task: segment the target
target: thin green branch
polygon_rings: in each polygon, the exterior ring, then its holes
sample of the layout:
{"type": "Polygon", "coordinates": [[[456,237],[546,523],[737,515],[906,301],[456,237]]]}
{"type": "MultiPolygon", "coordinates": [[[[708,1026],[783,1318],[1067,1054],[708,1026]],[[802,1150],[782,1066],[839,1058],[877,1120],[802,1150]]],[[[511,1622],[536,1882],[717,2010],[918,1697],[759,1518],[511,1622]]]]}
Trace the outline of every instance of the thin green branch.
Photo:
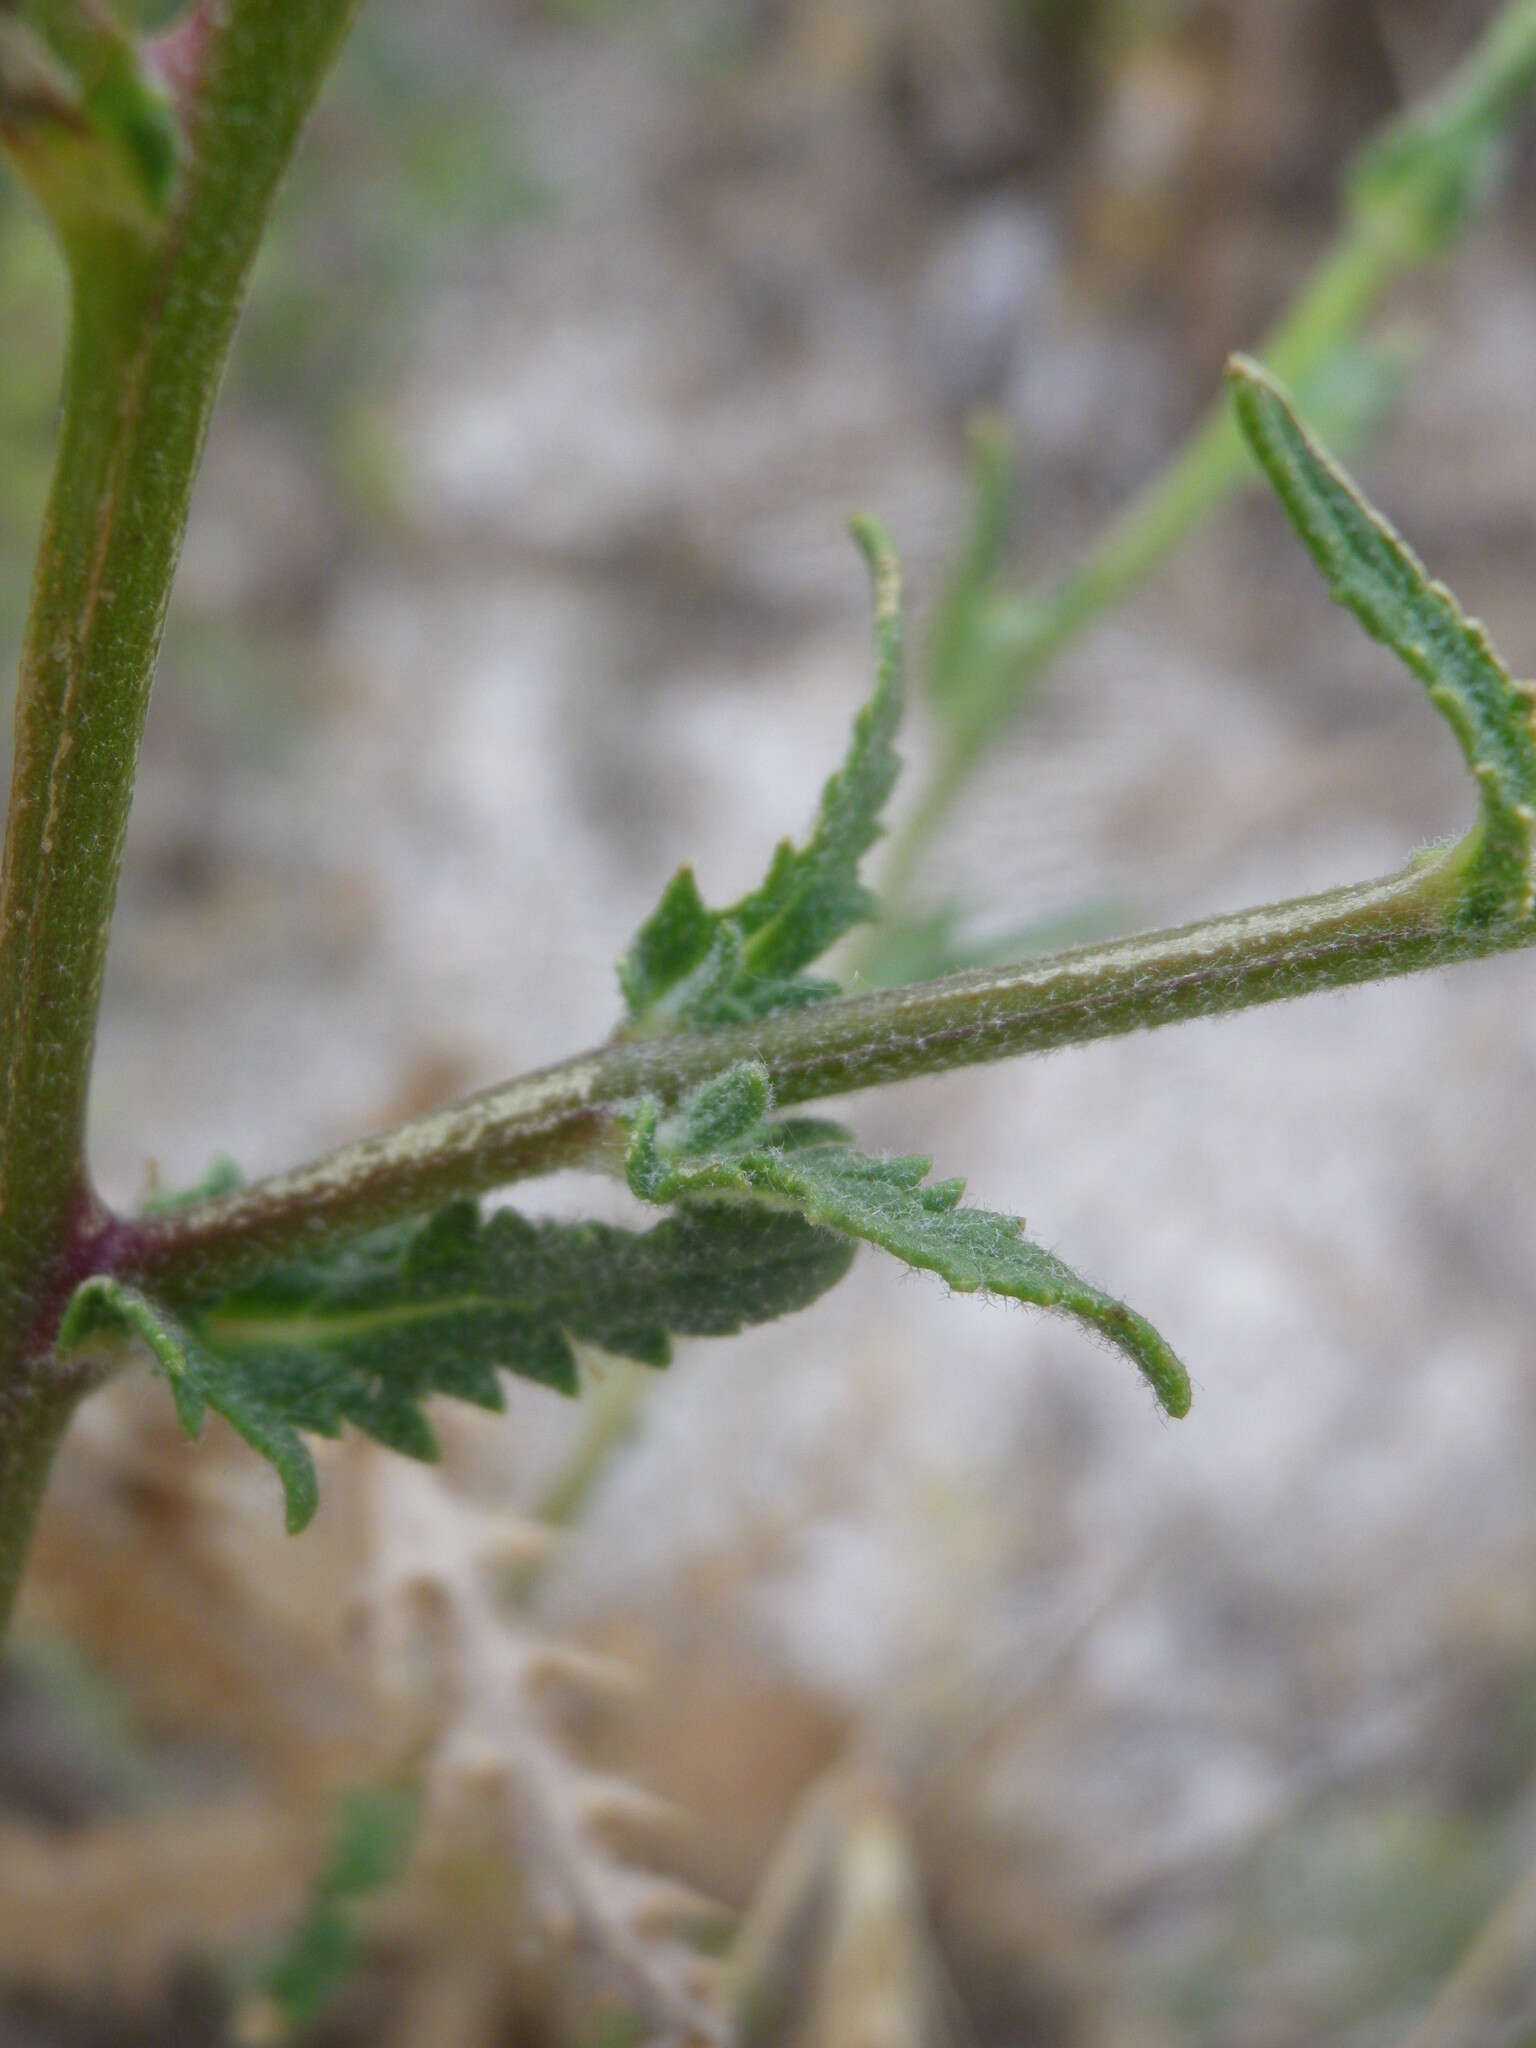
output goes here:
{"type": "MultiPolygon", "coordinates": [[[[630,1188],[648,1202],[759,1201],[843,1242],[870,1242],[966,1291],[978,1288],[1070,1314],[1109,1338],[1135,1362],[1171,1416],[1188,1412],[1191,1385],[1179,1358],[1143,1317],[1022,1236],[1019,1219],[960,1204],[961,1181],[930,1181],[927,1159],[865,1159],[824,1122],[770,1117],[770,1108],[960,1065],[1260,1003],[1530,942],[1536,927],[1536,696],[1299,419],[1284,388],[1257,364],[1235,357],[1228,369],[1238,426],[1335,598],[1423,684],[1459,744],[1477,789],[1477,816],[1469,832],[1389,879],[1142,938],[839,1002],[804,980],[741,980],[741,936],[782,926],[774,967],[797,971],[866,906],[856,876],[895,768],[889,745],[900,694],[899,586],[893,557],[875,528],[864,531],[875,580],[879,681],[805,848],[781,845],[764,889],[726,913],[708,913],[685,870],[624,962],[631,1020],[666,1019],[590,1055],[220,1201],[191,1201],[138,1225],[117,1223],[111,1270],[80,1288],[59,1331],[63,1353],[93,1333],[148,1334],[190,1427],[214,1404],[279,1467],[295,1528],[314,1509],[313,1467],[292,1429],[371,1417],[375,1435],[411,1450],[426,1440],[418,1408],[380,1408],[380,1373],[400,1392],[398,1361],[376,1347],[404,1334],[415,1395],[424,1390],[417,1333],[432,1315],[491,1324],[489,1357],[476,1347],[441,1382],[467,1398],[495,1398],[487,1368],[548,1361],[527,1348],[526,1303],[505,1330],[484,1290],[503,1291],[506,1269],[438,1255],[477,1238],[473,1203],[445,1206],[400,1258],[400,1231],[379,1235],[330,1296],[312,1255],[453,1193],[485,1189],[546,1164],[616,1165],[620,1146],[630,1188]],[[368,1373],[295,1380],[291,1343],[372,1354],[368,1373]],[[264,1258],[279,1316],[226,1291],[264,1258]],[[220,1293],[259,1342],[260,1358],[233,1358],[220,1293]],[[211,1347],[206,1355],[155,1296],[182,1296],[211,1347]]],[[[524,1255],[535,1228],[503,1212],[485,1228],[508,1227],[524,1255]]],[[[640,1358],[630,1310],[603,1328],[640,1358]]],[[[809,1300],[828,1274],[794,1271],[793,1300],[809,1300]]],[[[583,1293],[600,1287],[601,1258],[581,1250],[583,1293]]],[[[678,1327],[719,1327],[685,1308],[678,1327]]],[[[787,1298],[778,1287],[759,1304],[780,1313],[787,1298]]]]}

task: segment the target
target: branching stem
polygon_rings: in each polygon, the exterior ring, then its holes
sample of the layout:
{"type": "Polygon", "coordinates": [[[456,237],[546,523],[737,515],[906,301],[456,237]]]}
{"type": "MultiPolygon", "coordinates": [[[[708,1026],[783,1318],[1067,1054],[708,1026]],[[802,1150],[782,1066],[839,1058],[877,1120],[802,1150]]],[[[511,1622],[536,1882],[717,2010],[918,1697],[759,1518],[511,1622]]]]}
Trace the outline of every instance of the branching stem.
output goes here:
{"type": "Polygon", "coordinates": [[[171,1292],[215,1291],[282,1257],[424,1210],[450,1194],[492,1188],[561,1167],[610,1163],[619,1157],[618,1117],[641,1095],[673,1104],[699,1083],[746,1059],[767,1065],[778,1103],[787,1106],[1000,1058],[1051,1049],[1508,950],[1536,942],[1536,918],[1517,917],[1478,926],[1464,920],[1456,848],[1420,860],[1396,877],[1153,934],[777,1014],[752,1024],[607,1046],[213,1201],[125,1226],[118,1244],[119,1270],[171,1292]]]}
{"type": "MultiPolygon", "coordinates": [[[[1260,358],[1311,407],[1310,383],[1351,340],[1394,280],[1442,252],[1478,210],[1472,195],[1492,185],[1479,152],[1492,151],[1536,77],[1536,4],[1511,0],[1438,91],[1386,129],[1347,166],[1345,223],[1300,291],[1256,349],[1260,358]]],[[[925,855],[947,822],[976,766],[1051,663],[1093,623],[1126,598],[1252,471],[1225,400],[1217,399],[1165,468],[1121,511],[1067,573],[1020,592],[996,625],[1009,638],[1011,659],[998,667],[994,696],[968,704],[943,734],[929,781],[893,839],[881,878],[882,899],[894,910],[905,908],[925,855]]]]}

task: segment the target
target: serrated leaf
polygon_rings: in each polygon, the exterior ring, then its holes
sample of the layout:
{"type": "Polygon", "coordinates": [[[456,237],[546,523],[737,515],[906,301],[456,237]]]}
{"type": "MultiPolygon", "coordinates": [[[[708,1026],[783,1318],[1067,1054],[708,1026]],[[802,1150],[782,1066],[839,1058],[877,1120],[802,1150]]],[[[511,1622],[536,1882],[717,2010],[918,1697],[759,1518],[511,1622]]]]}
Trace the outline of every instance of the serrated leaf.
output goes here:
{"type": "Polygon", "coordinates": [[[1260,365],[1235,356],[1228,372],[1243,433],[1335,599],[1351,610],[1370,635],[1389,647],[1422,682],[1457,739],[1479,788],[1479,819],[1462,855],[1466,914],[1478,921],[1531,913],[1533,905],[1533,832],[1536,828],[1536,699],[1529,685],[1512,680],[1479,621],[1468,619],[1448,588],[1430,580],[1416,555],[1301,423],[1286,392],[1260,365]]]}
{"type": "Polygon", "coordinates": [[[655,1103],[641,1103],[633,1118],[626,1170],[632,1187],[641,1198],[664,1203],[727,1195],[790,1206],[808,1221],[882,1248],[914,1268],[935,1272],[959,1292],[983,1291],[1066,1313],[1106,1337],[1136,1364],[1169,1414],[1182,1417],[1191,1405],[1188,1377],[1179,1360],[1151,1324],[1123,1303],[1091,1286],[1055,1256],[1025,1239],[1020,1218],[960,1205],[963,1181],[930,1182],[931,1161],[921,1157],[872,1158],[825,1139],[785,1143],[779,1127],[764,1117],[745,1125],[741,1112],[750,1101],[771,1107],[768,1074],[758,1063],[743,1063],[696,1091],[672,1117],[663,1118],[655,1103]],[[712,1148],[700,1147],[703,1133],[715,1134],[712,1148]]]}
{"type": "Polygon", "coordinates": [[[872,521],[856,521],[852,530],[870,566],[875,594],[876,682],[872,697],[857,716],[844,766],[825,783],[816,824],[804,846],[780,843],[762,886],[725,910],[712,910],[704,904],[691,869],[678,871],[619,967],[630,1034],[736,1022],[824,1000],[837,993],[836,983],[803,972],[850,928],[879,914],[877,901],[859,881],[860,862],[881,833],[881,814],[899,773],[893,742],[902,711],[902,629],[899,575],[889,544],[872,521]]]}
{"type": "Polygon", "coordinates": [[[278,1469],[286,1493],[289,1528],[300,1528],[315,1511],[315,1474],[298,1430],[334,1437],[347,1421],[406,1455],[431,1459],[437,1451],[422,1405],[433,1394],[450,1395],[490,1409],[502,1407],[498,1372],[510,1371],[570,1394],[578,1388],[574,1344],[581,1341],[658,1368],[669,1362],[672,1336],[723,1336],[806,1306],[844,1275],[853,1252],[845,1240],[790,1213],[770,1214],[719,1202],[700,1205],[642,1233],[596,1223],[534,1223],[507,1209],[483,1219],[468,1201],[449,1205],[428,1221],[374,1234],[323,1258],[287,1266],[218,1299],[163,1305],[113,1279],[97,1277],[77,1289],[60,1329],[65,1352],[102,1337],[142,1341],[171,1385],[182,1427],[195,1436],[209,1407],[224,1416],[278,1469]]]}
{"type": "Polygon", "coordinates": [[[83,1283],[72,1297],[58,1332],[58,1350],[64,1355],[102,1341],[141,1343],[169,1384],[181,1428],[190,1438],[199,1435],[208,1408],[224,1416],[252,1448],[272,1464],[283,1486],[287,1529],[295,1534],[311,1521],[319,1500],[314,1464],[298,1433],[262,1387],[251,1384],[238,1365],[207,1350],[194,1331],[164,1307],[132,1287],[102,1275],[83,1283]]]}

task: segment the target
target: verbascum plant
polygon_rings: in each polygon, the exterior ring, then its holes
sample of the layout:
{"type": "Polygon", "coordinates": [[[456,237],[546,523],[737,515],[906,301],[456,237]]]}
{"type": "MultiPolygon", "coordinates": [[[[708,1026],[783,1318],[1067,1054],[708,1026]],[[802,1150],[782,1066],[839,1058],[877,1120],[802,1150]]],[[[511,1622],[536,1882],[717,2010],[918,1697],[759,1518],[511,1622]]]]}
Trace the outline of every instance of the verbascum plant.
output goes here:
{"type": "MultiPolygon", "coordinates": [[[[164,36],[139,40],[88,0],[15,0],[0,13],[0,138],[56,226],[73,287],[60,442],[22,657],[0,900],[0,1616],[9,1611],[55,1450],[74,1412],[108,1377],[148,1363],[189,1435],[218,1413],[277,1471],[291,1531],[312,1520],[319,1494],[311,1441],[351,1429],[418,1460],[435,1456],[430,1396],[499,1408],[504,1372],[574,1394],[581,1346],[661,1368],[676,1338],[722,1337],[805,1308],[841,1279],[862,1243],[948,1283],[1068,1316],[1124,1353],[1170,1416],[1188,1411],[1190,1381],[1175,1351],[1142,1315],[1030,1240],[1020,1219],[973,1206],[924,1159],[873,1157],[805,1105],[897,1081],[1477,958],[1532,945],[1536,745],[1531,694],[1308,429],[1276,376],[1243,358],[1231,364],[1232,417],[1214,421],[1150,538],[1145,507],[1117,542],[1115,578],[1149,558],[1246,445],[1336,598],[1403,661],[1449,724],[1475,781],[1474,822],[1392,875],[1175,929],[861,994],[842,994],[825,956],[882,908],[863,874],[898,773],[904,629],[896,556],[873,520],[854,525],[874,586],[875,685],[804,841],[781,844],[756,890],[714,909],[688,869],[671,881],[619,966],[623,1013],[609,1039],[556,1065],[247,1186],[229,1173],[138,1216],[111,1212],[93,1189],[84,1150],[85,1109],[105,954],[143,720],[203,437],[272,195],[353,12],[352,0],[198,0],[164,36]],[[647,1228],[537,1221],[479,1199],[558,1167],[614,1176],[664,1214],[647,1228]]],[[[1473,206],[1536,65],[1536,6],[1508,7],[1448,91],[1379,147],[1357,172],[1350,243],[1272,350],[1282,369],[1310,359],[1302,342],[1340,333],[1385,275],[1442,244],[1473,206]]],[[[488,1598],[474,1553],[437,1533],[406,1575],[437,1574],[436,1608],[451,1645],[443,1675],[510,1740],[532,1744],[526,1684],[545,1651],[510,1631],[488,1598]]],[[[537,1866],[567,1872],[567,1903],[643,1976],[650,1953],[627,1948],[644,1900],[585,1859],[581,1822],[594,1797],[533,1746],[494,1762],[498,1786],[539,1785],[537,1866]]],[[[441,1722],[444,1755],[479,1756],[474,1715],[441,1722]]],[[[962,763],[996,706],[956,726],[962,763]]]]}
{"type": "MultiPolygon", "coordinates": [[[[6,16],[8,146],[57,222],[76,290],[60,454],[23,666],[0,929],[4,1102],[0,1173],[7,1302],[5,1547],[15,1575],[53,1443],[74,1403],[118,1364],[146,1356],[161,1373],[189,1433],[218,1411],[278,1470],[294,1530],[313,1515],[317,1483],[304,1437],[351,1425],[410,1456],[434,1453],[422,1403],[435,1393],[496,1407],[501,1370],[574,1392],[577,1343],[661,1366],[674,1336],[722,1335],[808,1305],[840,1277],[861,1241],[948,1281],[1072,1315],[1125,1350],[1172,1415],[1190,1404],[1184,1367],[1146,1320],[1028,1241],[1018,1220],[964,1205],[958,1181],[929,1179],[929,1161],[861,1155],[839,1127],[784,1111],[886,1082],[1523,946],[1532,940],[1531,825],[1536,773],[1530,694],[1302,425],[1279,382],[1241,358],[1230,369],[1237,425],[1336,596],[1422,680],[1461,744],[1479,792],[1472,830],[1390,878],[1172,931],[850,998],[817,965],[847,931],[880,915],[861,873],[897,776],[904,636],[896,559],[873,521],[855,523],[875,586],[876,684],[805,842],[781,844],[759,889],[716,911],[686,869],[670,883],[619,969],[626,1014],[605,1046],[249,1187],[228,1175],[140,1217],[109,1215],[92,1193],[79,1142],[103,951],[144,706],[203,426],[265,206],[350,10],[248,0],[196,7],[163,39],[140,46],[95,8],[55,1],[6,16]],[[623,1173],[636,1195],[671,1212],[648,1231],[480,1214],[474,1197],[560,1165],[623,1173]]],[[[1420,128],[1476,159],[1536,56],[1530,7],[1504,16],[1460,87],[1386,153],[1383,191],[1434,162],[1435,220],[1459,218],[1471,170],[1449,179],[1420,128]]]]}

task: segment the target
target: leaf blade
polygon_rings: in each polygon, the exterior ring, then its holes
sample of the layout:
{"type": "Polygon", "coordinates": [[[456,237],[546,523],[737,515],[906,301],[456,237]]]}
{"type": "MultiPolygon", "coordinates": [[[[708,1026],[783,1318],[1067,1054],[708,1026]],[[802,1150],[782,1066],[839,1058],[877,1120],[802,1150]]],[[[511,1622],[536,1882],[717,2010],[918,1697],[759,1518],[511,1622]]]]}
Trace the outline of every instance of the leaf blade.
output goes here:
{"type": "Polygon", "coordinates": [[[623,1029],[632,1034],[717,1025],[816,1003],[838,993],[836,983],[804,973],[847,929],[878,917],[878,901],[859,880],[860,864],[882,832],[881,817],[900,770],[894,744],[903,708],[904,641],[899,570],[889,543],[874,520],[856,519],[851,528],[870,570],[874,596],[875,686],[855,719],[847,755],[823,788],[816,820],[803,847],[781,841],[761,886],[719,912],[706,907],[690,868],[679,869],[621,961],[618,975],[627,1013],[623,1029]]]}
{"type": "Polygon", "coordinates": [[[348,1423],[403,1454],[431,1460],[438,1452],[423,1403],[441,1394],[495,1410],[504,1406],[498,1374],[509,1371],[570,1395],[578,1390],[575,1346],[584,1343],[656,1368],[669,1362],[673,1336],[725,1336],[809,1305],[846,1273],[854,1248],[796,1214],[763,1212],[720,1201],[699,1204],[641,1232],[600,1223],[534,1223],[507,1209],[485,1217],[468,1201],[451,1204],[425,1222],[381,1232],[321,1259],[287,1265],[216,1299],[163,1303],[113,1276],[94,1276],[75,1291],[61,1324],[58,1345],[64,1354],[98,1341],[140,1343],[169,1383],[184,1432],[196,1436],[209,1408],[222,1415],[280,1474],[291,1532],[312,1518],[318,1498],[314,1466],[299,1431],[334,1437],[348,1423]]]}
{"type": "Polygon", "coordinates": [[[644,1200],[673,1202],[723,1194],[789,1204],[810,1222],[884,1249],[911,1267],[936,1273],[958,1292],[984,1291],[1066,1314],[1109,1340],[1136,1365],[1169,1415],[1187,1414],[1192,1399],[1188,1376],[1173,1350],[1146,1319],[1023,1236],[1021,1219],[960,1204],[962,1181],[929,1182],[930,1160],[917,1157],[874,1159],[832,1142],[783,1146],[769,1121],[742,1127],[715,1149],[700,1149],[697,1134],[720,1131],[717,1103],[723,1097],[768,1099],[766,1071],[748,1065],[749,1080],[734,1080],[735,1069],[696,1092],[674,1117],[663,1120],[655,1104],[641,1105],[633,1121],[627,1168],[631,1186],[644,1200]]]}
{"type": "Polygon", "coordinates": [[[1481,624],[1465,615],[1451,591],[1430,579],[1421,562],[1345,471],[1309,433],[1282,386],[1257,364],[1239,355],[1227,367],[1238,418],[1250,447],[1333,596],[1417,677],[1455,735],[1479,789],[1479,819],[1462,855],[1468,912],[1477,921],[1530,913],[1536,905],[1536,700],[1529,685],[1513,680],[1481,624]]]}

